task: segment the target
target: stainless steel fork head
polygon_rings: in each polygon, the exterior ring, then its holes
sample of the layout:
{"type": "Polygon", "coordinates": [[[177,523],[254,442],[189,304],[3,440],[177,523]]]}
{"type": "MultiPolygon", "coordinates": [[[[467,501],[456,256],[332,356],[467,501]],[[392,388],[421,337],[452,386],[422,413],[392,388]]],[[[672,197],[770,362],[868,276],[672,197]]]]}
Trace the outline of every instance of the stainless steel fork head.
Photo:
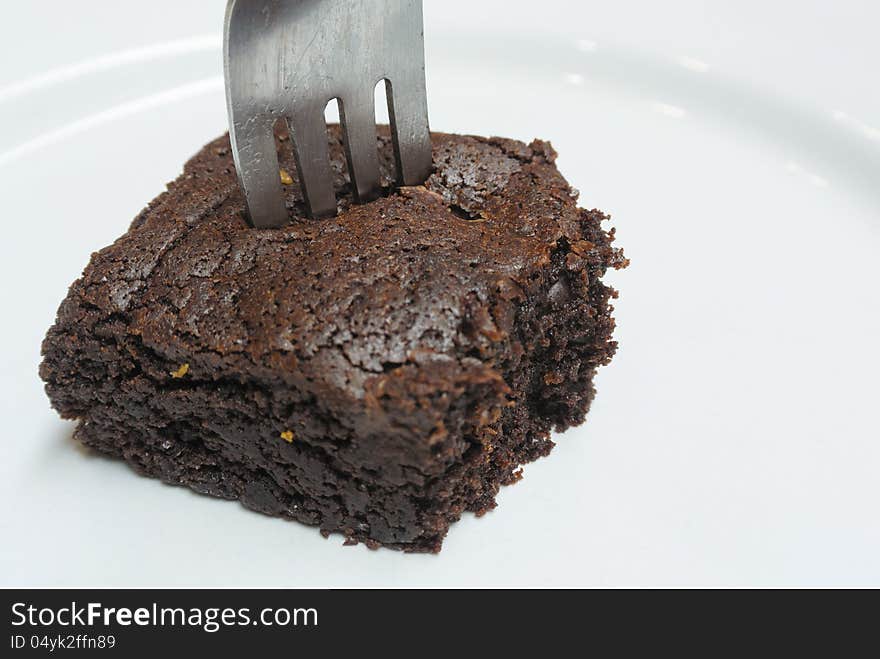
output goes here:
{"type": "Polygon", "coordinates": [[[389,114],[399,183],[412,186],[423,182],[430,173],[432,156],[428,122],[425,80],[422,0],[229,0],[225,24],[224,59],[231,142],[238,175],[253,226],[265,228],[282,226],[289,220],[282,193],[273,127],[278,119],[288,120],[301,184],[308,211],[314,217],[336,214],[324,111],[330,100],[339,99],[349,172],[357,201],[370,200],[380,187],[375,119],[374,90],[379,81],[386,80],[389,114]]]}

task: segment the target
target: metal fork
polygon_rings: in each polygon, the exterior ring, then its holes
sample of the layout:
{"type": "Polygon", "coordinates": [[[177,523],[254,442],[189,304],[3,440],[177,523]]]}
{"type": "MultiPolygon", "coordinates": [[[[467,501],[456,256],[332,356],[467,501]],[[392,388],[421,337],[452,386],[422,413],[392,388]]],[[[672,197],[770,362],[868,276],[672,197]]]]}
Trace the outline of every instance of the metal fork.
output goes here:
{"type": "Polygon", "coordinates": [[[311,217],[335,215],[337,208],[329,159],[328,140],[324,112],[328,102],[338,98],[349,172],[357,202],[373,199],[380,187],[374,97],[376,84],[385,79],[390,122],[399,184],[418,185],[430,175],[432,154],[428,123],[425,80],[422,0],[229,0],[225,22],[224,55],[227,101],[232,149],[239,179],[253,226],[261,228],[280,227],[289,221],[283,197],[273,128],[278,119],[286,120],[290,129],[302,191],[311,217]]]}

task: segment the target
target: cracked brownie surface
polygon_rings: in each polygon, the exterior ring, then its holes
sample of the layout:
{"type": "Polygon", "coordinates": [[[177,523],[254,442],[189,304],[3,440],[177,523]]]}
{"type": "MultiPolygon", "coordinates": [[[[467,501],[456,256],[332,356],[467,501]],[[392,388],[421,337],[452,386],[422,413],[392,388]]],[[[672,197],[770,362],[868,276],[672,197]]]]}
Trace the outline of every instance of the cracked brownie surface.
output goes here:
{"type": "Polygon", "coordinates": [[[251,509],[308,523],[357,541],[414,551],[438,551],[450,524],[468,509],[480,514],[492,508],[500,485],[518,480],[520,465],[550,452],[549,432],[582,422],[593,397],[592,375],[614,354],[609,287],[600,282],[607,269],[627,265],[599,211],[578,209],[576,195],[554,166],[555,154],[548,143],[434,134],[434,172],[424,186],[395,188],[392,146],[386,128],[379,137],[384,196],[365,205],[353,205],[338,126],[330,127],[332,164],[340,204],[337,218],[307,220],[287,134],[279,132],[279,153],[291,222],[279,230],[254,230],[247,223],[226,136],[211,143],[186,164],[184,173],[137,217],[126,234],[95,255],[64,301],[44,342],[41,371],[52,405],[65,417],[79,420],[75,438],[101,451],[124,459],[140,472],[205,493],[238,500],[251,509]]]}

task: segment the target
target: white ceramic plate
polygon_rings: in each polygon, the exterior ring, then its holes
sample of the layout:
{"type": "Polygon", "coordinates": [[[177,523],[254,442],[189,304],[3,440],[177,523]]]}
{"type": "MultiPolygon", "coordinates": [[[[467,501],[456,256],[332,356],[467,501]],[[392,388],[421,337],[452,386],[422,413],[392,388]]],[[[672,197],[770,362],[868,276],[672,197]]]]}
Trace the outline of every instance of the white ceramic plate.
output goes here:
{"type": "Polygon", "coordinates": [[[582,192],[582,203],[611,212],[632,267],[609,277],[622,291],[618,306],[620,353],[598,378],[598,396],[586,424],[559,437],[553,456],[527,467],[522,483],[503,490],[496,512],[454,524],[439,557],[342,547],[339,536],[324,541],[315,529],[257,515],[240,507],[136,476],[126,466],[79,449],[70,438],[72,427],[51,412],[36,374],[40,342],[63,296],[94,250],[110,243],[199,147],[225,129],[217,31],[223,2],[154,2],[147,8],[95,0],[79,3],[32,3],[0,33],[0,182],[4,225],[0,280],[2,327],[0,501],[0,580],[3,585],[269,585],[277,586],[506,585],[767,585],[880,584],[880,435],[877,414],[880,332],[880,108],[873,65],[880,55],[868,29],[880,16],[867,2],[802,7],[803,3],[737,3],[737,9],[691,2],[590,4],[549,2],[538,16],[527,3],[427,3],[431,122],[437,130],[552,139],[563,172],[582,192]]]}

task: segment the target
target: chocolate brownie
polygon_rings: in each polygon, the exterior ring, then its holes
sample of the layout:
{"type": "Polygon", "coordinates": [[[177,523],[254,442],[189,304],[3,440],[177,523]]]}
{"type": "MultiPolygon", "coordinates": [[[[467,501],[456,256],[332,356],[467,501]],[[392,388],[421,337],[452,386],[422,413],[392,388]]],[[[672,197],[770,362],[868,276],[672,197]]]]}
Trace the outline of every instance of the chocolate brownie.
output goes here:
{"type": "Polygon", "coordinates": [[[519,480],[520,466],[551,451],[550,433],[582,422],[594,396],[593,375],[615,352],[610,301],[616,293],[600,281],[606,270],[627,265],[599,211],[578,209],[575,192],[554,167],[555,153],[547,142],[433,134],[434,171],[423,186],[400,188],[393,186],[394,159],[387,128],[379,133],[384,195],[366,205],[353,204],[338,127],[328,130],[340,213],[332,219],[310,220],[304,210],[289,140],[279,127],[279,152],[291,223],[278,230],[255,230],[248,225],[227,138],[217,138],[186,164],[183,174],[141,213],[121,239],[93,255],[82,277],[73,284],[43,344],[42,374],[51,403],[63,417],[80,421],[74,437],[99,451],[122,458],[139,472],[207,494],[240,501],[249,508],[343,534],[347,541],[414,551],[438,552],[449,527],[466,510],[481,514],[493,508],[499,487],[519,480]]]}

